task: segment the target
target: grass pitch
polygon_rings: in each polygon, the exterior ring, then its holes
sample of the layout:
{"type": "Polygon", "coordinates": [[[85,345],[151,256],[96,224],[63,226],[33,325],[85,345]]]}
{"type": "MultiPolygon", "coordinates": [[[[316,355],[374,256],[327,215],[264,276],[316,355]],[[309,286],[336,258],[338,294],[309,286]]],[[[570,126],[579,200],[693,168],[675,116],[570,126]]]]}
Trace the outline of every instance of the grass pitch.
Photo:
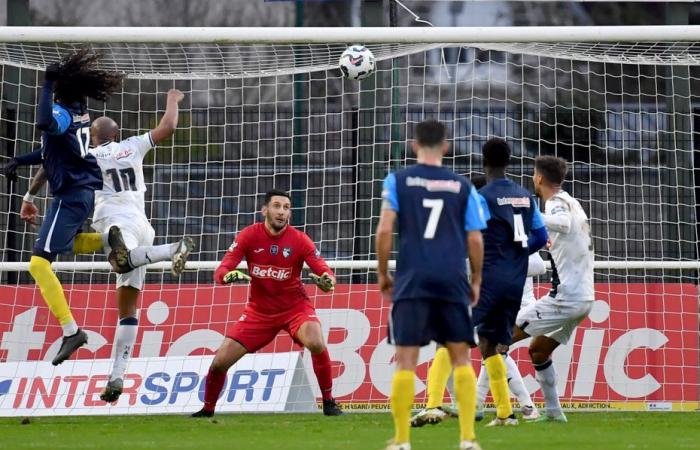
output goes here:
{"type": "MultiPolygon", "coordinates": [[[[300,450],[330,449],[337,450],[381,450],[392,435],[392,421],[389,413],[355,413],[336,418],[313,414],[299,415],[286,414],[218,415],[213,419],[193,419],[182,416],[143,416],[32,418],[28,424],[22,424],[22,418],[0,418],[0,449],[14,450],[27,449],[75,450],[80,449],[173,449],[242,450],[255,449],[300,450]]],[[[627,413],[568,413],[569,424],[522,424],[518,427],[498,428],[485,428],[483,422],[477,424],[477,436],[484,450],[557,450],[700,449],[700,413],[627,413]]],[[[458,425],[454,418],[439,424],[412,430],[413,450],[457,449],[458,425]]]]}

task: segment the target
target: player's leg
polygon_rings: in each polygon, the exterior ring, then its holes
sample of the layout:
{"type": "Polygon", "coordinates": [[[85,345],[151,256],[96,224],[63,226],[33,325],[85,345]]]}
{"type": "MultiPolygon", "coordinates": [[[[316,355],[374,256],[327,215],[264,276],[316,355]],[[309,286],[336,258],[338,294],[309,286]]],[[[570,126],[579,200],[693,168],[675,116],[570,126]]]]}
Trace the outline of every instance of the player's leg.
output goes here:
{"type": "Polygon", "coordinates": [[[192,417],[211,417],[214,415],[215,407],[226,380],[226,374],[229,368],[244,356],[248,351],[241,343],[227,336],[224,341],[217,351],[208,371],[205,382],[204,405],[201,410],[193,414],[192,417]]]}
{"type": "Polygon", "coordinates": [[[406,299],[394,303],[390,314],[389,327],[389,342],[397,347],[395,356],[396,366],[391,385],[390,401],[395,433],[393,438],[386,450],[410,450],[410,415],[415,395],[414,386],[415,370],[417,363],[420,347],[428,344],[433,337],[430,327],[430,321],[431,301],[422,299],[406,299]]]}
{"type": "MultiPolygon", "coordinates": [[[[113,402],[117,400],[123,391],[123,378],[135,343],[138,330],[137,303],[140,293],[145,283],[146,271],[145,267],[140,267],[125,274],[117,274],[117,302],[119,314],[119,324],[116,331],[114,342],[114,357],[110,377],[107,384],[100,397],[104,402],[113,402]]],[[[138,222],[131,226],[127,226],[122,229],[122,237],[127,248],[133,248],[141,244],[152,244],[154,237],[153,229],[138,226],[138,222]]]]}
{"type": "Polygon", "coordinates": [[[72,353],[87,342],[87,336],[78,326],[70,310],[62,285],[51,268],[51,263],[58,254],[72,250],[74,238],[91,211],[94,195],[92,191],[85,192],[74,192],[64,197],[55,197],[40,228],[39,233],[29,265],[29,271],[39,287],[43,297],[51,312],[63,328],[64,337],[60,349],[51,364],[57,365],[69,358],[72,353]]]}
{"type": "Polygon", "coordinates": [[[179,276],[185,268],[185,264],[190,254],[195,248],[194,241],[189,237],[184,237],[181,241],[155,246],[140,246],[129,251],[128,258],[128,265],[132,268],[138,267],[153,263],[164,261],[172,261],[171,272],[174,276],[179,276]]]}
{"type": "Polygon", "coordinates": [[[476,413],[475,420],[479,421],[483,420],[484,416],[484,405],[486,397],[490,389],[489,382],[490,384],[488,373],[482,359],[480,371],[478,375],[477,382],[477,394],[476,413]]]}
{"type": "Polygon", "coordinates": [[[510,391],[518,400],[521,405],[524,420],[533,420],[539,418],[539,412],[534,404],[521,376],[519,369],[515,361],[510,357],[506,351],[502,353],[503,358],[506,365],[507,378],[510,391]]]}
{"type": "Polygon", "coordinates": [[[281,328],[277,323],[275,318],[265,314],[261,314],[247,306],[240,318],[227,332],[224,341],[217,351],[211,364],[205,381],[204,404],[203,409],[191,415],[194,417],[209,417],[213,416],[216,404],[225,383],[227,370],[247,353],[254,353],[272,341],[281,328]]]}
{"type": "Polygon", "coordinates": [[[536,379],[540,385],[544,396],[547,414],[544,419],[551,418],[559,419],[563,417],[565,422],[565,417],[562,412],[557,391],[557,376],[551,355],[555,349],[559,346],[559,342],[549,337],[543,335],[534,337],[530,345],[529,350],[531,360],[536,371],[536,379]]]}
{"type": "Polygon", "coordinates": [[[411,419],[411,427],[421,427],[427,424],[435,425],[439,423],[449,415],[442,408],[445,389],[450,375],[452,371],[452,366],[448,350],[443,346],[439,344],[429,370],[426,382],[427,386],[428,398],[426,407],[414,415],[411,419]]]}
{"type": "Polygon", "coordinates": [[[333,381],[332,374],[332,365],[328,350],[324,341],[321,326],[316,318],[315,311],[309,307],[312,317],[309,317],[309,313],[303,313],[304,320],[296,332],[292,331],[290,334],[310,352],[314,371],[321,391],[323,404],[323,413],[327,416],[338,416],[343,414],[332,394],[333,381]]]}

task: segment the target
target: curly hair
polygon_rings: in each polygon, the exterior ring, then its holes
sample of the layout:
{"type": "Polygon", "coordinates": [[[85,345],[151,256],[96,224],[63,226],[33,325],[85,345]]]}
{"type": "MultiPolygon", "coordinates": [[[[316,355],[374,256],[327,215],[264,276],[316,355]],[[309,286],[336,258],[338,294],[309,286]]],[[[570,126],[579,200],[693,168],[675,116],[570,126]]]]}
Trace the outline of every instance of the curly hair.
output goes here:
{"type": "Polygon", "coordinates": [[[124,77],[124,73],[106,71],[97,67],[102,54],[94,52],[88,47],[84,47],[73,53],[65,56],[56,68],[58,75],[54,90],[56,98],[66,103],[79,102],[85,102],[87,97],[102,101],[106,101],[116,90],[120,88],[124,77]]]}

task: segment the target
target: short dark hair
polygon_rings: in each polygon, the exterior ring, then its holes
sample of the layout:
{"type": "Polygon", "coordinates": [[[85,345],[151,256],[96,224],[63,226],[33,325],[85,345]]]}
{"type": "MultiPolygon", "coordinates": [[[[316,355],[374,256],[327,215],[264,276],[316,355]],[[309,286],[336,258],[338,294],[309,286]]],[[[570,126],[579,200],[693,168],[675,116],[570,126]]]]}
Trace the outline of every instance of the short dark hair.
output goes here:
{"type": "Polygon", "coordinates": [[[568,170],[567,167],[567,162],[562,158],[547,155],[538,157],[535,160],[535,168],[536,172],[544,177],[550,184],[561,185],[565,179],[568,170]]]}
{"type": "Polygon", "coordinates": [[[444,124],[433,119],[428,119],[418,124],[415,129],[415,139],[419,146],[434,147],[443,142],[446,138],[447,130],[444,124]]]}
{"type": "Polygon", "coordinates": [[[281,190],[277,189],[273,189],[267,192],[266,192],[264,200],[264,205],[268,205],[272,198],[272,197],[276,196],[280,196],[288,198],[291,203],[291,198],[288,192],[281,190]]]}
{"type": "Polygon", "coordinates": [[[510,160],[511,151],[509,146],[505,140],[500,138],[491,138],[483,145],[482,150],[484,161],[484,167],[503,168],[507,167],[510,160]]]}
{"type": "Polygon", "coordinates": [[[480,189],[487,184],[487,179],[485,175],[481,174],[476,174],[471,176],[470,180],[472,184],[477,190],[480,189]]]}

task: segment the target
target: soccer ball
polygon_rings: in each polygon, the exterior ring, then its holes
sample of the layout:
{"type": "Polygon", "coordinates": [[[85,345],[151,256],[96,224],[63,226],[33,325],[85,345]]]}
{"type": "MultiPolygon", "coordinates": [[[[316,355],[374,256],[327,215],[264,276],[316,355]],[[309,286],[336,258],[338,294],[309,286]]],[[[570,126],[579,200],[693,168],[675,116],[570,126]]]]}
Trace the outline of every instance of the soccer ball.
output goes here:
{"type": "Polygon", "coordinates": [[[345,78],[356,80],[360,80],[366,78],[373,73],[375,66],[375,61],[374,56],[368,48],[360,45],[354,45],[347,48],[342,54],[339,61],[339,66],[345,78]]]}

